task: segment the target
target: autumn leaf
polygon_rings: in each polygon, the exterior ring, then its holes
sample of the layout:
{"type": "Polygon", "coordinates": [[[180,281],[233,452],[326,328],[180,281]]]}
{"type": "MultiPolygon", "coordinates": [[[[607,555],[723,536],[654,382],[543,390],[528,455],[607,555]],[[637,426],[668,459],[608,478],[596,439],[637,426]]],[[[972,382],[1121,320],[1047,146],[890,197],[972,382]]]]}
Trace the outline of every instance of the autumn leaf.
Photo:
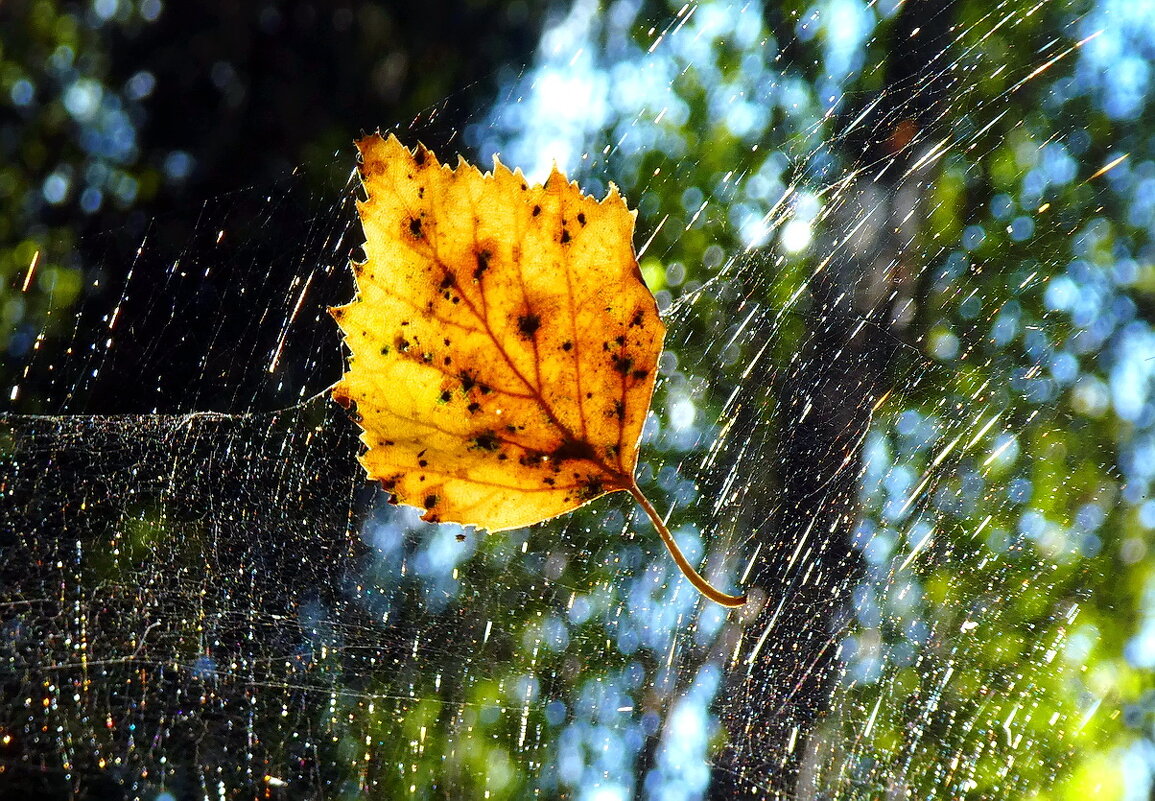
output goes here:
{"type": "Polygon", "coordinates": [[[365,236],[365,261],[353,264],[358,292],[352,303],[332,310],[350,351],[348,370],[332,392],[346,407],[355,402],[365,450],[360,459],[369,476],[380,481],[396,502],[424,509],[423,520],[473,525],[493,531],[522,527],[560,515],[612,491],[628,491],[643,507],[683,572],[705,596],[734,607],[746,599],[718,592],[688,564],[661,518],[634,481],[639,439],[651,398],[665,327],[637,265],[632,243],[634,216],[614,186],[601,202],[587,195],[555,169],[543,185],[530,185],[519,170],[512,172],[496,159],[493,172],[484,174],[461,159],[455,170],[443,165],[421,144],[412,152],[392,136],[371,135],[357,142],[364,198],[358,205],[365,236]]]}

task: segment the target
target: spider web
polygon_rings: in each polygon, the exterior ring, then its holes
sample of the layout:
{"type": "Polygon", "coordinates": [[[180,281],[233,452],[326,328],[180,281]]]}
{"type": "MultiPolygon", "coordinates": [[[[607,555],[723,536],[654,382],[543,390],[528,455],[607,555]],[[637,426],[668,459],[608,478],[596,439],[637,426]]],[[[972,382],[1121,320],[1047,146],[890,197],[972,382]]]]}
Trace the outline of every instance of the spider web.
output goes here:
{"type": "MultiPolygon", "coordinates": [[[[702,600],[680,577],[644,518],[624,497],[609,496],[571,516],[500,536],[418,522],[416,511],[389,507],[357,466],[356,428],[324,392],[342,370],[337,333],[325,310],[351,295],[347,263],[361,241],[348,184],[319,195],[295,177],[204,202],[195,239],[175,250],[121,230],[104,233],[108,257],[92,269],[66,341],[39,340],[7,398],[36,397],[46,413],[3,416],[0,770],[32,792],[133,798],[518,797],[1023,797],[1092,772],[1097,748],[1116,747],[1126,693],[1081,670],[1092,651],[1145,668],[1145,639],[1105,631],[1101,609],[1143,619],[1138,600],[1106,589],[1111,565],[1140,563],[1145,546],[1120,523],[1148,514],[1151,334],[1131,299],[1150,249],[1152,171],[1114,160],[1148,144],[1114,129],[1087,131],[1092,112],[1125,121],[1135,97],[1109,81],[1103,64],[1141,47],[1144,18],[1105,4],[1078,16],[1056,3],[996,6],[942,31],[932,64],[867,98],[847,90],[899,7],[822,3],[791,22],[795,40],[777,44],[759,7],[693,3],[647,26],[633,6],[577,4],[546,31],[537,63],[515,78],[492,110],[459,133],[425,121],[400,134],[461,144],[541,176],[554,158],[595,195],[613,180],[639,209],[638,255],[670,330],[638,477],[691,559],[717,587],[747,589],[751,603],[732,613],[702,600]],[[992,43],[1015,28],[1032,55],[1007,67],[992,43]],[[821,74],[804,81],[798,55],[812,48],[821,56],[821,74]],[[291,242],[280,236],[297,219],[310,221],[291,242]]],[[[1141,786],[1150,772],[1138,757],[1122,777],[1141,786]]]]}

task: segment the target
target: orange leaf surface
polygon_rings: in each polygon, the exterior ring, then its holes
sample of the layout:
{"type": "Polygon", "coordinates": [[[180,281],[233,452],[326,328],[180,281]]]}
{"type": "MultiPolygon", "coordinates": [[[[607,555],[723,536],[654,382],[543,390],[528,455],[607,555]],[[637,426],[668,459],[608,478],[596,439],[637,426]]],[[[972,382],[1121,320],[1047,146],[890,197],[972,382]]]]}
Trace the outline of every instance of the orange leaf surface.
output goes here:
{"type": "Polygon", "coordinates": [[[347,372],[333,390],[336,400],[356,404],[365,450],[361,464],[398,502],[424,509],[424,521],[461,523],[498,531],[532,524],[568,512],[610,491],[628,491],[642,504],[685,574],[710,598],[732,606],[745,600],[716,591],[690,567],[634,479],[640,434],[650,404],[665,327],[637,265],[632,244],[634,216],[614,186],[601,202],[585,194],[555,169],[543,185],[534,185],[496,160],[493,172],[484,174],[462,160],[454,170],[442,165],[421,144],[412,152],[393,137],[373,135],[359,141],[361,178],[366,197],[358,205],[365,236],[365,261],[354,263],[358,292],[352,303],[332,310],[351,353],[347,372]]]}

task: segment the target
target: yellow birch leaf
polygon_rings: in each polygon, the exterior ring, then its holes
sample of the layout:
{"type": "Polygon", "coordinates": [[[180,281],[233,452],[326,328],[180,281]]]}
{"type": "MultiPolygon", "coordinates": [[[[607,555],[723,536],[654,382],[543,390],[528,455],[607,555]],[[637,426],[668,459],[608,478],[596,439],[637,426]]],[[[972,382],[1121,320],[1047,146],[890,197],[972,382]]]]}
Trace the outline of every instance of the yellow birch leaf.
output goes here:
{"type": "Polygon", "coordinates": [[[709,598],[732,607],[746,600],[714,589],[691,567],[634,479],[640,435],[650,402],[665,329],[652,294],[644,284],[632,247],[634,216],[614,186],[600,203],[554,169],[544,185],[530,185],[519,170],[512,172],[496,159],[493,172],[484,174],[461,159],[455,170],[442,165],[421,144],[412,152],[392,136],[371,135],[357,142],[364,198],[358,205],[365,238],[363,263],[353,263],[358,292],[352,303],[332,310],[350,351],[348,370],[332,392],[345,406],[355,403],[366,451],[359,457],[366,471],[401,503],[424,509],[424,521],[468,524],[494,531],[523,527],[568,512],[610,491],[629,491],[645,509],[683,572],[709,598]]]}

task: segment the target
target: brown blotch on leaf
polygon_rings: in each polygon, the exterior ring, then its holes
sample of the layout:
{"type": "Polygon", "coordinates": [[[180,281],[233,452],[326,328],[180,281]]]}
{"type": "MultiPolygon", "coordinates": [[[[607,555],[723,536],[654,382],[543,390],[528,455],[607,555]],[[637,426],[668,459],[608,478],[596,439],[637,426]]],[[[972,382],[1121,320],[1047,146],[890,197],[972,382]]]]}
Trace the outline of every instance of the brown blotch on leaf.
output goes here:
{"type": "Polygon", "coordinates": [[[413,237],[420,238],[423,236],[422,227],[422,221],[416,217],[411,217],[409,221],[409,230],[413,237]]]}
{"type": "Polygon", "coordinates": [[[634,363],[633,358],[627,355],[613,354],[611,360],[614,370],[624,377],[629,373],[632,368],[634,363]]]}
{"type": "Polygon", "coordinates": [[[555,461],[560,462],[571,460],[586,460],[595,461],[597,458],[596,453],[593,448],[588,442],[577,440],[567,440],[554,450],[552,457],[555,461]]]}
{"type": "Polygon", "coordinates": [[[476,261],[477,265],[473,272],[473,276],[475,280],[480,280],[485,273],[490,267],[490,262],[492,255],[490,251],[484,249],[476,251],[476,261]]]}
{"type": "Polygon", "coordinates": [[[591,500],[605,493],[605,487],[604,483],[600,478],[594,477],[588,477],[579,490],[579,497],[586,501],[591,500]]]}
{"type": "Polygon", "coordinates": [[[497,450],[499,446],[499,441],[495,433],[491,431],[485,431],[474,436],[472,440],[474,447],[478,449],[491,452],[497,450]]]}
{"type": "Polygon", "coordinates": [[[541,325],[541,320],[539,315],[531,313],[519,316],[517,324],[520,334],[525,338],[529,339],[535,336],[541,325]]]}
{"type": "Polygon", "coordinates": [[[527,450],[518,460],[521,465],[529,467],[534,467],[542,465],[547,460],[547,454],[534,450],[527,450]]]}
{"type": "Polygon", "coordinates": [[[430,509],[437,505],[439,500],[439,496],[435,494],[430,494],[425,497],[423,502],[426,509],[430,509]]]}

